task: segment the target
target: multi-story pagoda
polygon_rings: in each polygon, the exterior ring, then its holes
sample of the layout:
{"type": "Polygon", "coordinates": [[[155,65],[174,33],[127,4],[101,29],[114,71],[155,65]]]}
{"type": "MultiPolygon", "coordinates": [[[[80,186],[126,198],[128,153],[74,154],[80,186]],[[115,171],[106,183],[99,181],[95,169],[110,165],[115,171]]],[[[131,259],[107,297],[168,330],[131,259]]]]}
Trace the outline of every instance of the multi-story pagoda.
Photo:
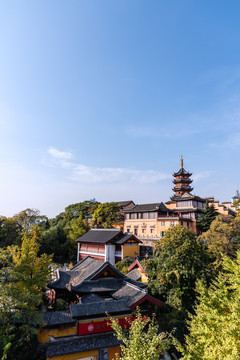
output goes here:
{"type": "Polygon", "coordinates": [[[174,196],[181,196],[187,193],[188,194],[190,194],[193,189],[190,185],[192,182],[192,180],[190,178],[192,174],[192,173],[187,172],[183,167],[183,158],[181,155],[181,167],[178,172],[174,173],[173,175],[175,179],[173,181],[174,185],[175,185],[173,189],[171,189],[175,192],[174,196]]]}

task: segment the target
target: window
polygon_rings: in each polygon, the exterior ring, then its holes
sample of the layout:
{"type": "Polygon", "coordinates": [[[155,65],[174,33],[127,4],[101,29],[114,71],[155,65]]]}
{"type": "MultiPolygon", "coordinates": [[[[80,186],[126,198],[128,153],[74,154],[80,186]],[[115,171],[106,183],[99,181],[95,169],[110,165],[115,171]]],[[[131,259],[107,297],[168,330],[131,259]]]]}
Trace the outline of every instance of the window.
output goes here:
{"type": "Polygon", "coordinates": [[[100,349],[99,352],[99,360],[107,360],[109,359],[108,348],[103,348],[105,349],[100,349]]]}
{"type": "Polygon", "coordinates": [[[138,233],[138,229],[136,227],[134,230],[134,235],[136,235],[137,237],[138,233]]]}
{"type": "Polygon", "coordinates": [[[165,226],[165,221],[162,221],[161,224],[161,226],[165,226]]]}
{"type": "Polygon", "coordinates": [[[144,212],[143,214],[142,212],[142,219],[147,219],[148,217],[148,212],[144,212]]]}
{"type": "Polygon", "coordinates": [[[149,214],[149,218],[152,219],[157,218],[157,212],[150,212],[149,214]]]}
{"type": "Polygon", "coordinates": [[[130,214],[128,212],[125,216],[125,219],[128,219],[126,220],[130,219],[130,214]]]}
{"type": "Polygon", "coordinates": [[[183,226],[183,221],[181,221],[181,226],[183,226]]]}
{"type": "Polygon", "coordinates": [[[164,235],[164,231],[161,231],[160,234],[161,239],[164,235]]]}
{"type": "Polygon", "coordinates": [[[171,221],[171,226],[175,226],[175,221],[171,221]]]}
{"type": "Polygon", "coordinates": [[[143,228],[142,231],[143,235],[145,232],[145,228],[143,228]]]}
{"type": "Polygon", "coordinates": [[[178,201],[176,205],[178,206],[176,207],[188,207],[193,205],[192,201],[178,201]]]}
{"type": "Polygon", "coordinates": [[[137,219],[137,213],[132,213],[131,215],[131,219],[137,219]]]}
{"type": "Polygon", "coordinates": [[[130,232],[130,227],[127,227],[127,232],[130,232]]]}

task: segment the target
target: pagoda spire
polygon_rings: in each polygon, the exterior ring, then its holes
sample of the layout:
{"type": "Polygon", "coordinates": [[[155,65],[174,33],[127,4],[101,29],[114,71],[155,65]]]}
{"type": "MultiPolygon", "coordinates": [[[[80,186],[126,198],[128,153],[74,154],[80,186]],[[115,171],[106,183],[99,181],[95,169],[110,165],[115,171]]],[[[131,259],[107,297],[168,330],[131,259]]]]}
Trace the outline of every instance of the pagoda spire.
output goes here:
{"type": "Polygon", "coordinates": [[[193,182],[192,181],[190,178],[192,174],[185,170],[183,166],[183,158],[181,155],[180,162],[181,166],[178,172],[174,173],[173,176],[174,177],[173,184],[175,185],[173,189],[172,189],[174,192],[174,196],[181,196],[185,194],[185,193],[190,194],[190,192],[194,189],[189,185],[193,182]]]}
{"type": "Polygon", "coordinates": [[[181,169],[183,169],[183,158],[181,154],[181,169]]]}

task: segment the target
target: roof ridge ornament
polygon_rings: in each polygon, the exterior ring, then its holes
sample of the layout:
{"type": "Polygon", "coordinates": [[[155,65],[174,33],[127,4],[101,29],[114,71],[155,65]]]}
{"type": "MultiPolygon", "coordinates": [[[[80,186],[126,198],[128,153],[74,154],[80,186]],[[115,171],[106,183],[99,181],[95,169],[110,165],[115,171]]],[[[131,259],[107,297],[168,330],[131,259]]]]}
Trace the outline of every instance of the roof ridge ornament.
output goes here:
{"type": "Polygon", "coordinates": [[[181,169],[183,169],[183,156],[181,154],[181,160],[180,158],[181,162],[181,169]]]}

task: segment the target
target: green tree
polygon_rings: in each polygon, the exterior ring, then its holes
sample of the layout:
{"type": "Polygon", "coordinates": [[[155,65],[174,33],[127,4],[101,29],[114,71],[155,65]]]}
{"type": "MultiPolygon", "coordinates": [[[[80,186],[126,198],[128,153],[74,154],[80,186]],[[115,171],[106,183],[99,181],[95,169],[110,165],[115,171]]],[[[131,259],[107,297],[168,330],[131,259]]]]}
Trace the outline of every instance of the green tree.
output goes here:
{"type": "Polygon", "coordinates": [[[140,311],[138,310],[136,319],[132,322],[129,331],[123,330],[116,319],[111,318],[111,325],[116,333],[117,338],[123,342],[123,345],[120,345],[121,349],[121,356],[116,358],[119,360],[159,360],[159,357],[167,350],[168,350],[171,344],[169,336],[162,332],[160,334],[158,326],[153,319],[141,315],[140,311]]]}
{"type": "Polygon", "coordinates": [[[73,218],[70,223],[70,225],[68,231],[68,235],[71,240],[75,240],[85,234],[89,229],[88,223],[87,220],[84,220],[82,215],[81,215],[77,218],[73,218]]]}
{"type": "Polygon", "coordinates": [[[235,200],[233,204],[238,212],[240,211],[240,199],[236,200],[235,200]]]}
{"type": "Polygon", "coordinates": [[[201,215],[197,221],[197,228],[201,231],[199,232],[204,232],[208,230],[209,229],[212,222],[216,217],[218,214],[213,205],[210,205],[210,207],[207,203],[206,206],[203,210],[202,214],[201,215]]]}
{"type": "Polygon", "coordinates": [[[11,248],[2,249],[0,253],[0,303],[1,305],[0,318],[1,325],[0,330],[0,353],[1,359],[15,360],[16,359],[23,360],[34,359],[36,350],[36,328],[42,325],[42,321],[40,315],[36,311],[42,307],[45,288],[51,274],[50,264],[51,260],[49,256],[45,255],[38,256],[39,244],[39,231],[36,226],[29,232],[24,234],[21,247],[16,246],[11,248]]]}
{"type": "Polygon", "coordinates": [[[96,201],[94,201],[86,200],[86,201],[73,204],[70,205],[65,208],[65,216],[70,219],[77,218],[81,215],[83,219],[88,215],[91,215],[98,206],[100,203],[96,201]]]}
{"type": "Polygon", "coordinates": [[[13,245],[20,245],[21,241],[22,233],[22,228],[15,218],[0,217],[0,247],[5,247],[13,245]]]}
{"type": "Polygon", "coordinates": [[[196,280],[205,276],[205,270],[209,263],[209,259],[203,245],[196,241],[195,235],[190,231],[181,226],[175,226],[168,230],[162,239],[160,239],[156,245],[153,259],[145,261],[146,272],[150,278],[149,287],[153,295],[157,296],[171,306],[172,306],[179,310],[190,310],[195,300],[195,284],[196,280]]]}
{"type": "Polygon", "coordinates": [[[96,225],[101,226],[104,228],[111,228],[113,223],[116,223],[124,221],[124,217],[120,210],[118,203],[114,202],[109,202],[111,203],[105,202],[107,203],[100,204],[94,212],[93,215],[93,220],[96,225]]]}
{"type": "Polygon", "coordinates": [[[190,231],[181,226],[175,226],[168,230],[165,234],[163,238],[159,240],[156,246],[153,259],[149,259],[144,261],[143,265],[149,278],[149,289],[152,295],[164,302],[164,306],[160,309],[154,310],[160,320],[160,325],[164,330],[171,331],[176,327],[176,336],[179,340],[183,340],[184,333],[186,332],[186,320],[188,315],[188,311],[192,311],[196,297],[195,286],[197,280],[203,278],[208,282],[211,274],[210,259],[206,251],[205,246],[197,241],[195,235],[190,231]]]}
{"type": "Polygon", "coordinates": [[[183,355],[182,360],[238,360],[240,352],[240,301],[240,253],[239,250],[235,261],[225,256],[223,259],[223,270],[213,282],[209,289],[201,283],[198,284],[198,304],[195,309],[195,315],[190,314],[189,329],[189,334],[186,338],[186,347],[178,346],[183,355]]]}
{"type": "Polygon", "coordinates": [[[26,232],[30,231],[33,226],[38,224],[42,221],[47,219],[48,218],[44,215],[40,215],[40,211],[37,209],[33,209],[27,208],[19,213],[13,217],[18,223],[20,225],[24,232],[26,232]]]}
{"type": "Polygon", "coordinates": [[[236,252],[240,247],[240,213],[236,217],[230,216],[218,215],[215,220],[211,224],[210,229],[199,237],[202,241],[206,243],[209,254],[215,259],[214,265],[216,270],[219,270],[221,267],[222,259],[222,255],[227,255],[232,258],[236,257],[236,252]]]}
{"type": "Polygon", "coordinates": [[[99,203],[94,201],[84,201],[76,204],[72,204],[66,207],[64,212],[61,213],[54,218],[40,222],[41,234],[41,245],[40,252],[42,253],[53,254],[53,260],[58,263],[63,264],[71,261],[75,262],[76,258],[77,245],[75,239],[79,237],[89,230],[89,226],[86,217],[92,213],[99,203]]]}
{"type": "Polygon", "coordinates": [[[124,274],[127,274],[128,273],[128,269],[132,263],[133,263],[134,259],[130,257],[125,257],[123,260],[119,261],[115,264],[116,269],[117,269],[124,274]]]}

